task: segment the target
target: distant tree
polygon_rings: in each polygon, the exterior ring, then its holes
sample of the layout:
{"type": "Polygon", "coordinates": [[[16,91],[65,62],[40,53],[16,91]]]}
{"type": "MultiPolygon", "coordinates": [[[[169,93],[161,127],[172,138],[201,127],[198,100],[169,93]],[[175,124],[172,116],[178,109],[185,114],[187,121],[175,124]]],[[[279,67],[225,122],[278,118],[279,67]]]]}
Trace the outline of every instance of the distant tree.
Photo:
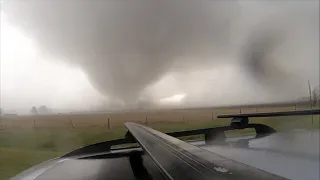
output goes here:
{"type": "Polygon", "coordinates": [[[38,109],[39,114],[50,114],[51,113],[51,109],[44,105],[42,107],[41,105],[38,109]]]}
{"type": "Polygon", "coordinates": [[[37,108],[36,107],[32,107],[30,111],[31,114],[37,115],[38,113],[37,108]]]}
{"type": "Polygon", "coordinates": [[[320,91],[319,87],[315,87],[312,92],[312,105],[315,106],[316,106],[318,102],[320,99],[320,92],[318,91],[320,91]]]}

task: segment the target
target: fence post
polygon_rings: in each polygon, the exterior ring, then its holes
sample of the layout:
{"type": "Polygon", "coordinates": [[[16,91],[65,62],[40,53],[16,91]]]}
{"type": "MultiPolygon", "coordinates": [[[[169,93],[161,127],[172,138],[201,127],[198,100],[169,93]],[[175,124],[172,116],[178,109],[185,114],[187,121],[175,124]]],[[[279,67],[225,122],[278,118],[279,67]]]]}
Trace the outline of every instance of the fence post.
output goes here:
{"type": "Polygon", "coordinates": [[[212,122],[213,120],[213,112],[211,113],[212,115],[212,122]]]}
{"type": "Polygon", "coordinates": [[[241,107],[240,109],[240,114],[242,114],[241,107]]]}
{"type": "Polygon", "coordinates": [[[69,120],[72,128],[74,129],[74,126],[72,120],[71,119],[69,120]]]}
{"type": "Polygon", "coordinates": [[[295,103],[294,108],[295,106],[295,110],[296,112],[296,107],[297,105],[295,103]]]}
{"type": "Polygon", "coordinates": [[[34,130],[36,125],[35,122],[35,118],[33,121],[34,128],[34,130]]]}
{"type": "Polygon", "coordinates": [[[110,130],[110,120],[108,116],[108,130],[110,130]]]}
{"type": "Polygon", "coordinates": [[[146,123],[145,121],[146,125],[148,125],[148,121],[146,120],[148,120],[146,115],[145,119],[146,123]]]}
{"type": "Polygon", "coordinates": [[[4,125],[4,119],[3,121],[1,115],[0,114],[0,128],[1,126],[0,130],[4,130],[5,126],[4,125]]]}

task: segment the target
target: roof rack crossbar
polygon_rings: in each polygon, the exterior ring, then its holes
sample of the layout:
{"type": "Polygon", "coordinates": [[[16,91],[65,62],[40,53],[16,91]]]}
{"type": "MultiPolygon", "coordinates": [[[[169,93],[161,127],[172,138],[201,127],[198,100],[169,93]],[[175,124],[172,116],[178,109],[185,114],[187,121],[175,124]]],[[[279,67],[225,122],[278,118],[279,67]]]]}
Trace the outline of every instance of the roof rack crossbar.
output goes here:
{"type": "Polygon", "coordinates": [[[216,117],[221,118],[228,118],[245,117],[268,117],[285,116],[292,116],[309,115],[315,115],[320,114],[320,109],[316,109],[318,110],[311,110],[293,111],[277,112],[263,113],[259,113],[243,114],[239,114],[223,115],[219,115],[216,117]]]}

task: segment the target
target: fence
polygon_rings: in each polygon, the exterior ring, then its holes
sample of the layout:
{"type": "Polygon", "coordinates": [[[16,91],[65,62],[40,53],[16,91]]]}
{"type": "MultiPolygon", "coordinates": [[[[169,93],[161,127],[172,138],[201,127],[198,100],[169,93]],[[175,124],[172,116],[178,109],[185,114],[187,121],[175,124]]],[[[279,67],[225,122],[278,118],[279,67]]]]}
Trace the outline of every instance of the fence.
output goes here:
{"type": "Polygon", "coordinates": [[[306,109],[310,109],[310,106],[293,104],[295,105],[277,106],[263,106],[226,108],[207,108],[199,109],[177,110],[163,110],[148,112],[131,112],[107,114],[66,114],[42,116],[1,116],[0,123],[0,130],[15,128],[27,128],[31,129],[52,128],[68,128],[75,129],[82,128],[103,127],[107,129],[110,129],[114,127],[122,126],[124,122],[135,122],[144,124],[163,123],[196,123],[215,120],[217,115],[222,114],[253,113],[283,111],[290,111],[306,109]]]}

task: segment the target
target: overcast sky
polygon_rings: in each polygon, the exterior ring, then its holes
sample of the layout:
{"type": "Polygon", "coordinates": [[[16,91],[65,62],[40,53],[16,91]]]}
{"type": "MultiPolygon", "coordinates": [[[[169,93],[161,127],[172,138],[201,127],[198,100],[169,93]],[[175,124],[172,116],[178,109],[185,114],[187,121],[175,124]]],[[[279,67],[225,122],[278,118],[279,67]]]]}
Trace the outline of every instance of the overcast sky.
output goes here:
{"type": "Polygon", "coordinates": [[[193,0],[160,1],[135,0],[113,1],[78,1],[30,0],[26,1],[12,0],[2,2],[1,22],[1,107],[6,110],[27,113],[32,106],[46,105],[55,109],[69,111],[136,107],[140,104],[171,105],[178,107],[212,106],[295,100],[308,94],[307,80],[315,87],[319,82],[319,1],[223,1],[193,0]]]}

